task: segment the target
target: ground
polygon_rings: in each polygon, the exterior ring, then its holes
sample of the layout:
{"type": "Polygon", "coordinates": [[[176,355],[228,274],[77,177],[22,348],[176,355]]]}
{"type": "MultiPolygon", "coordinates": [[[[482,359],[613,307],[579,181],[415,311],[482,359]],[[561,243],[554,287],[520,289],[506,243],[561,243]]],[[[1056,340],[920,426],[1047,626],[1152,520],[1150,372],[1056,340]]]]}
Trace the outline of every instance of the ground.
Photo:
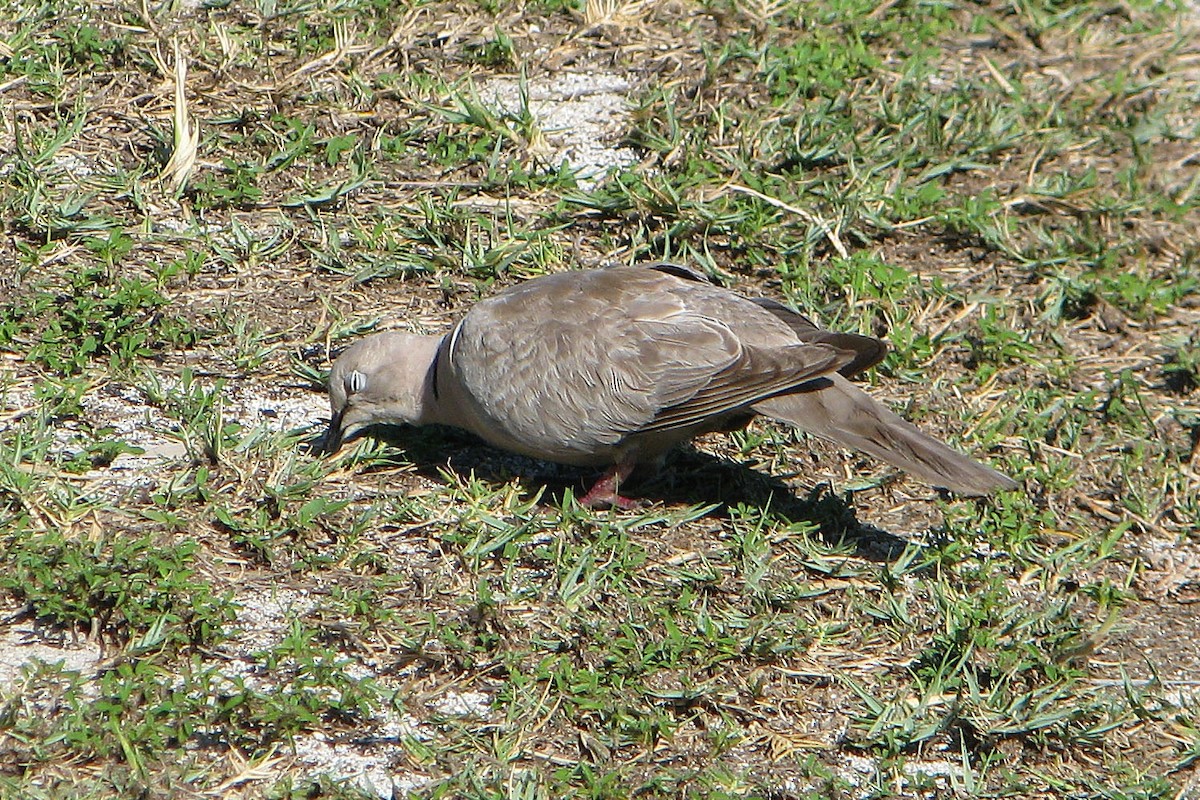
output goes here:
{"type": "Polygon", "coordinates": [[[1197,9],[1189,4],[812,2],[375,2],[115,4],[0,2],[0,796],[501,797],[1200,797],[1200,639],[1200,311],[1197,9]],[[633,483],[638,509],[596,512],[573,502],[594,474],[499,453],[454,430],[382,430],[329,459],[315,451],[329,414],[321,383],[336,351],[372,330],[444,331],[477,299],[540,273],[682,259],[735,291],[794,303],[833,328],[884,337],[893,349],[861,385],[929,432],[1020,480],[1021,489],[980,500],[950,497],[871,460],[762,421],[735,435],[705,437],[633,483]]]}

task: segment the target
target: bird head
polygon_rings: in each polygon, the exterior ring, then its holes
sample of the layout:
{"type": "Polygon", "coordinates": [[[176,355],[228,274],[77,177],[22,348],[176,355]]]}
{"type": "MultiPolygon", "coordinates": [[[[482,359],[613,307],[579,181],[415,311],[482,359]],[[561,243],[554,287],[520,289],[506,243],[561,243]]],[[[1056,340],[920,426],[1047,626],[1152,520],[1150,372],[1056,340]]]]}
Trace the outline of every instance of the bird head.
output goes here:
{"type": "Polygon", "coordinates": [[[336,452],[344,442],[374,424],[422,424],[426,412],[428,388],[440,338],[389,332],[368,337],[345,350],[335,362],[328,381],[331,417],[324,444],[326,454],[336,452]]]}

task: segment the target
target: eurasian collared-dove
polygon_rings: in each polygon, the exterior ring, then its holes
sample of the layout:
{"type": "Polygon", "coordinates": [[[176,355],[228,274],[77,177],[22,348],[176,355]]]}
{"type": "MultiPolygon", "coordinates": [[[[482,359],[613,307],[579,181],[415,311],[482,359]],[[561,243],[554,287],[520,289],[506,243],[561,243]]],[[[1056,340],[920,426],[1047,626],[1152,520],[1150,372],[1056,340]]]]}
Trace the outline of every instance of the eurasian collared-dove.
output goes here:
{"type": "Polygon", "coordinates": [[[875,338],[822,330],[805,316],[773,300],[744,298],[710,283],[699,273],[670,263],[563,273],[535,278],[476,304],[446,336],[423,336],[392,332],[373,335],[351,346],[336,360],[329,381],[332,417],[325,447],[331,453],[345,440],[373,424],[443,424],[467,429],[498,448],[569,465],[611,467],[582,501],[591,505],[628,503],[616,491],[637,464],[658,458],[673,446],[704,432],[736,430],[760,414],[879,458],[931,484],[974,496],[1017,487],[1013,480],[927,436],[858,389],[846,378],[881,361],[887,347],[875,338]]]}

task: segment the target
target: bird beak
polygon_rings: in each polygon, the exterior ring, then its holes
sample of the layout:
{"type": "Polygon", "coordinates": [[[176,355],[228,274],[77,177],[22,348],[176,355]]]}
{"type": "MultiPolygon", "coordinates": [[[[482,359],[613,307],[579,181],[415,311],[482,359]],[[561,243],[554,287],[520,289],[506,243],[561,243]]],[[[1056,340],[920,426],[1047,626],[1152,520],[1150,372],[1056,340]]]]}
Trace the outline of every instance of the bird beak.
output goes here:
{"type": "Polygon", "coordinates": [[[343,443],[344,435],[342,427],[344,412],[337,412],[332,417],[323,442],[322,450],[325,455],[330,455],[338,451],[343,443]]]}

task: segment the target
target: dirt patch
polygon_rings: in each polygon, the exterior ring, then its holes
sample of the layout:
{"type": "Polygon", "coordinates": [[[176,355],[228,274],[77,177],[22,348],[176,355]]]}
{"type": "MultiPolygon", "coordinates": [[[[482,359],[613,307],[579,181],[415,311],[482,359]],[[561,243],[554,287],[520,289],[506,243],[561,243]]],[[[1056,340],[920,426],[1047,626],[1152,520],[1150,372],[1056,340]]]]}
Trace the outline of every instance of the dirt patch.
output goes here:
{"type": "Polygon", "coordinates": [[[526,111],[532,115],[544,139],[532,145],[533,154],[546,166],[553,168],[564,161],[576,171],[582,190],[593,188],[612,170],[630,166],[638,161],[636,153],[630,148],[616,146],[616,142],[627,132],[630,122],[630,107],[634,85],[631,80],[614,74],[599,72],[576,73],[564,72],[555,75],[532,78],[524,86],[514,79],[498,78],[487,80],[478,90],[481,99],[495,105],[511,116],[518,116],[526,111]]]}

